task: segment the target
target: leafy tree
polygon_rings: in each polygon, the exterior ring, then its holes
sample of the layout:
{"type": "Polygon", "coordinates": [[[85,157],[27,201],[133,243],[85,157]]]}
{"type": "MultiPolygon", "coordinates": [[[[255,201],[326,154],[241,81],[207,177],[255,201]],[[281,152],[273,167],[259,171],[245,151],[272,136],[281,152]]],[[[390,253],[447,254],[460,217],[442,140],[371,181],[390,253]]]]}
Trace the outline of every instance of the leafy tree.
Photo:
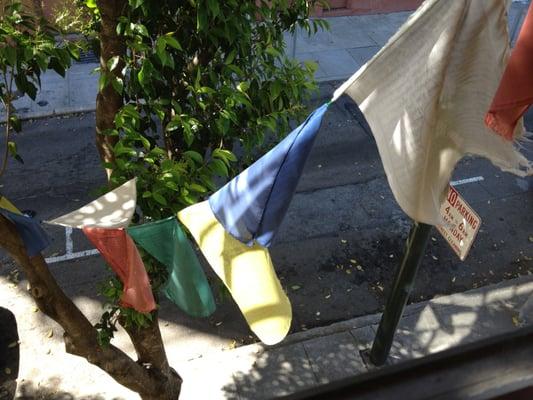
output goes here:
{"type": "Polygon", "coordinates": [[[114,127],[103,132],[117,140],[113,148],[114,164],[106,165],[114,170],[112,181],[119,183],[132,176],[138,176],[141,195],[139,203],[145,216],[156,219],[174,214],[185,206],[193,204],[215,188],[215,176],[226,178],[236,171],[234,149],[242,146],[246,156],[240,166],[249,162],[252,150],[265,145],[265,135],[269,132],[279,135],[288,131],[289,121],[305,115],[304,103],[310,90],[315,89],[313,76],[316,66],[312,63],[301,65],[284,54],[284,32],[293,32],[298,26],[311,33],[324,25],[325,21],[309,19],[309,14],[316,1],[237,1],[195,0],[179,1],[130,0],[116,27],[117,33],[124,39],[127,50],[110,58],[102,69],[100,87],[102,91],[112,88],[123,96],[125,104],[114,117],[114,127]]]}
{"type": "Polygon", "coordinates": [[[34,101],[40,84],[40,74],[50,68],[65,77],[65,70],[70,66],[71,58],[79,57],[78,50],[75,44],[64,42],[57,47],[53,28],[45,24],[43,20],[37,20],[23,11],[21,3],[13,1],[6,4],[0,17],[0,96],[6,120],[4,127],[5,135],[5,153],[0,166],[0,177],[6,169],[9,154],[21,163],[23,159],[17,154],[16,143],[10,139],[13,131],[20,132],[21,128],[21,123],[12,104],[16,96],[27,95],[34,101]]]}
{"type": "MultiPolygon", "coordinates": [[[[88,7],[98,42],[97,50],[100,57],[99,93],[96,102],[96,143],[110,180],[110,186],[115,186],[134,176],[138,178],[140,214],[137,222],[154,220],[173,215],[182,208],[201,200],[216,188],[216,182],[230,177],[246,166],[273,141],[289,130],[289,124],[306,114],[304,103],[316,85],[313,80],[314,64],[302,65],[284,55],[284,32],[293,32],[299,27],[313,34],[326,23],[308,18],[315,5],[323,5],[323,0],[224,1],[206,0],[83,0],[88,7]]],[[[157,312],[142,314],[117,305],[123,284],[113,277],[101,289],[111,302],[98,324],[94,327],[61,290],[50,273],[42,256],[28,257],[13,225],[0,215],[0,244],[24,269],[39,308],[63,327],[67,351],[85,358],[145,399],[176,399],[179,395],[182,380],[168,363],[158,324],[157,312]],[[122,325],[130,337],[139,358],[135,361],[110,343],[117,324],[122,325]]],[[[165,280],[164,270],[154,259],[143,255],[156,297],[159,285],[165,280]]],[[[15,31],[33,38],[36,29],[15,31]]],[[[56,68],[56,57],[51,55],[47,67],[56,68]]],[[[59,62],[68,60],[65,52],[59,62]]],[[[64,50],[73,55],[71,46],[64,50]]],[[[32,71],[28,64],[24,72],[32,71]]]]}

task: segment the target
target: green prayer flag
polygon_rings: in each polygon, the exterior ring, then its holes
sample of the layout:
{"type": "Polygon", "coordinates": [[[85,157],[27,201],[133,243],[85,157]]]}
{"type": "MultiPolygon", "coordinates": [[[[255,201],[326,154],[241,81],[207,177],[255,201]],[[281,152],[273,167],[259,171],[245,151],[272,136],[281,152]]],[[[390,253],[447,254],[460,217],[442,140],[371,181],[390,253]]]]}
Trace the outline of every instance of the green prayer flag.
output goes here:
{"type": "Polygon", "coordinates": [[[166,219],[136,226],[128,227],[127,231],[136,243],[167,267],[169,274],[168,280],[162,289],[167,297],[188,314],[198,317],[207,317],[215,311],[215,304],[211,289],[198,259],[187,237],[179,225],[175,217],[170,217],[166,219]]]}

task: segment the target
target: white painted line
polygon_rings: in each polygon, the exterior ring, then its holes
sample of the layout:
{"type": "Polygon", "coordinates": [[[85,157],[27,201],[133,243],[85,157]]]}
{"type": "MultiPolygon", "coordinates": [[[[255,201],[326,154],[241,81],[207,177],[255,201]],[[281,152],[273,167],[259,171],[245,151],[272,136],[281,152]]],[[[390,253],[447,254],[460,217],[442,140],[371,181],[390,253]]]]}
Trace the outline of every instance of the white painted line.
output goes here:
{"type": "Polygon", "coordinates": [[[456,186],[483,181],[485,181],[484,180],[483,176],[478,176],[476,177],[468,178],[456,181],[452,181],[449,183],[453,186],[456,186]]]}
{"type": "Polygon", "coordinates": [[[45,260],[48,264],[65,261],[80,258],[87,257],[99,254],[99,251],[96,249],[90,249],[92,250],[88,250],[72,253],[66,254],[59,256],[46,258],[45,260]]]}
{"type": "Polygon", "coordinates": [[[73,241],[71,236],[73,231],[72,227],[65,227],[66,250],[66,255],[72,254],[73,252],[73,241]]]}

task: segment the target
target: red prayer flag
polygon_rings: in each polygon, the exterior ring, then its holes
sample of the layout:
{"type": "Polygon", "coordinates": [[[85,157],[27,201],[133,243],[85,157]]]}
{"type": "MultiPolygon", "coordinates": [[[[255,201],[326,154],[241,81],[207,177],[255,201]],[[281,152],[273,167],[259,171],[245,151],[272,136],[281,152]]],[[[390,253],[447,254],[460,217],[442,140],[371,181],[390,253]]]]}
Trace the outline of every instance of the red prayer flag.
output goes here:
{"type": "Polygon", "coordinates": [[[513,140],[516,126],[519,120],[533,102],[533,3],[531,3],[526,17],[523,24],[515,47],[512,52],[495,96],[488,112],[485,118],[486,125],[503,137],[508,140],[513,140]]]}
{"type": "Polygon", "coordinates": [[[133,241],[123,228],[115,229],[111,229],[92,227],[84,227],[83,230],[88,239],[93,243],[107,262],[123,283],[124,287],[121,299],[121,305],[132,308],[143,313],[150,312],[156,308],[155,302],[147,273],[140,255],[133,241]]]}

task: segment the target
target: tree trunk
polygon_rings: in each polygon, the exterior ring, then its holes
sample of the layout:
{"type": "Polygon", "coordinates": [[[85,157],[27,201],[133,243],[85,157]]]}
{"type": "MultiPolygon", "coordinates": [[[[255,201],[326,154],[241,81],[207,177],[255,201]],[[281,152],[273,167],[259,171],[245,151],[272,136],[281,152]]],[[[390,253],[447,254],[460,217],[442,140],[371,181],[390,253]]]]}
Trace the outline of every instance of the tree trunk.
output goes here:
{"type": "MultiPolygon", "coordinates": [[[[166,381],[163,391],[165,398],[174,399],[178,399],[181,389],[182,379],[174,369],[169,365],[162,339],[158,323],[158,316],[157,311],[153,315],[153,319],[149,326],[141,328],[136,326],[127,326],[121,323],[123,327],[128,334],[135,348],[138,358],[138,362],[147,367],[157,369],[163,376],[166,381]]],[[[151,397],[142,397],[146,400],[151,399],[162,399],[159,393],[151,397]]]]}
{"type": "Polygon", "coordinates": [[[121,384],[138,393],[145,400],[173,400],[178,398],[181,386],[181,378],[168,366],[157,322],[146,329],[135,329],[134,334],[129,333],[140,357],[139,361],[135,362],[122,351],[114,346],[100,346],[97,340],[97,331],[89,321],[59,287],[42,256],[29,257],[14,225],[0,214],[0,244],[24,271],[30,285],[30,292],[41,311],[60,325],[64,330],[64,339],[66,352],[83,357],[106,372],[121,384]],[[150,334],[155,336],[150,339],[150,334]]]}
{"type": "MultiPolygon", "coordinates": [[[[127,1],[125,0],[97,0],[97,4],[101,17],[101,26],[99,34],[100,38],[100,74],[107,74],[111,73],[115,76],[120,76],[124,65],[122,57],[125,53],[126,48],[123,37],[119,36],[116,31],[118,20],[124,11],[127,1]],[[118,66],[110,73],[107,63],[113,56],[121,56],[118,66]]],[[[116,114],[123,105],[123,96],[120,94],[109,84],[98,92],[96,102],[96,144],[102,161],[113,165],[115,160],[112,150],[118,139],[116,136],[110,136],[101,134],[106,130],[114,128],[114,119],[116,114]]],[[[105,168],[109,179],[113,168],[105,168]]]]}

